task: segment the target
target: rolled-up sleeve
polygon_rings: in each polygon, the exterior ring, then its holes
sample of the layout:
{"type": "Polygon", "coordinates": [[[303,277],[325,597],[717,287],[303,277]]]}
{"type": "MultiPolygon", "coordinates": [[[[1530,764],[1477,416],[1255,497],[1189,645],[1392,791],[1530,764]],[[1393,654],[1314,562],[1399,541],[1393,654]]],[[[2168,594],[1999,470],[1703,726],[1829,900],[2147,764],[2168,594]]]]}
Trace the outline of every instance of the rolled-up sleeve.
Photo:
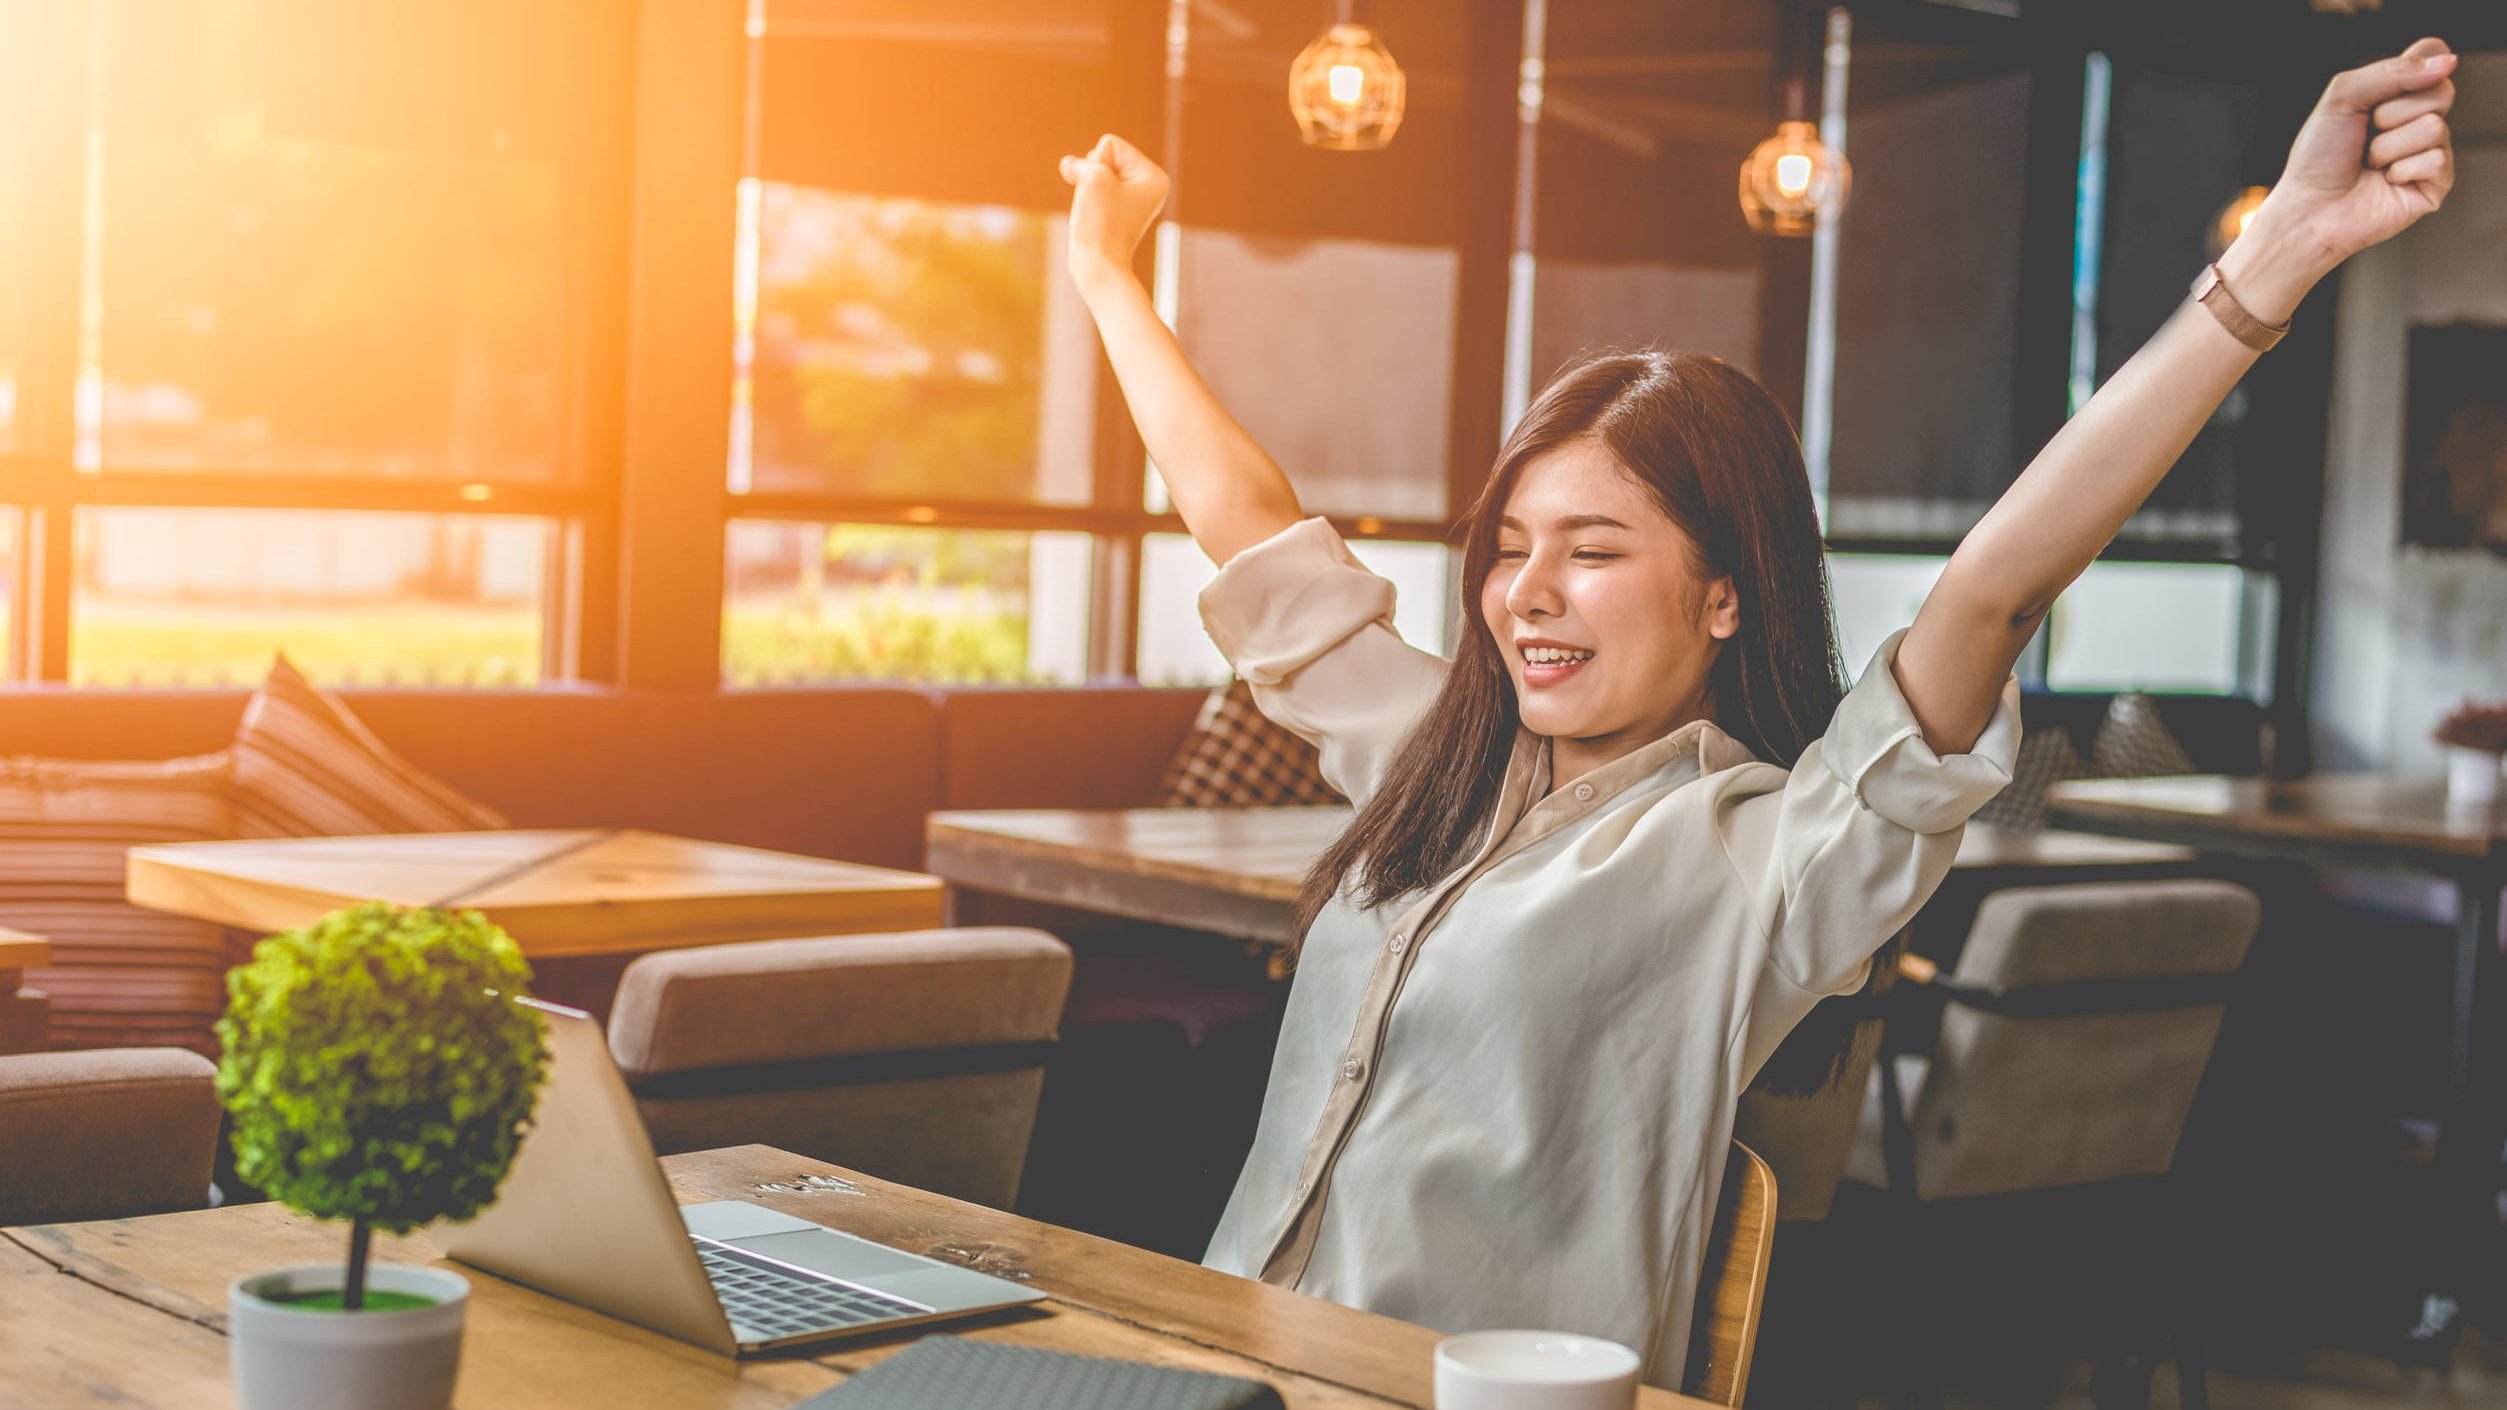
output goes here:
{"type": "Polygon", "coordinates": [[[1394,584],[1364,568],[1326,520],[1315,518],[1301,521],[1230,559],[1199,597],[1204,627],[1268,717],[1318,746],[1325,780],[1356,803],[1372,792],[1381,770],[1440,688],[1447,662],[1404,643],[1393,628],[1394,584]]]}
{"type": "MultiPolygon", "coordinates": [[[[1721,797],[1720,824],[1726,849],[1768,928],[1771,964],[1785,980],[1816,995],[1848,991],[1861,982],[1866,961],[1930,896],[1954,862],[1967,818],[2008,783],[2020,736],[2018,683],[2008,679],[1989,723],[1970,751],[1944,756],[1930,748],[1893,674],[1901,632],[1889,637],[1838,709],[1826,734],[1806,748],[1778,789],[1757,790],[1738,782],[1721,797]]],[[[1773,770],[1747,770],[1767,779],[1773,770]]]]}

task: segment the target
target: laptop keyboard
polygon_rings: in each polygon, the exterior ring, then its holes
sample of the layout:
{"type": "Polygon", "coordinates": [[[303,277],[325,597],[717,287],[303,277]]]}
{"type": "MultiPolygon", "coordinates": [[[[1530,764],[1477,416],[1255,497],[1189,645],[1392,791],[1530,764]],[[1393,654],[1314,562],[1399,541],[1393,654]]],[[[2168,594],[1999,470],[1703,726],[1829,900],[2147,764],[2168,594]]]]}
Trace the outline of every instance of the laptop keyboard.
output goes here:
{"type": "Polygon", "coordinates": [[[836,1281],[799,1273],[774,1262],[701,1239],[696,1244],[703,1266],[729,1319],[771,1340],[927,1314],[931,1308],[836,1281]]]}

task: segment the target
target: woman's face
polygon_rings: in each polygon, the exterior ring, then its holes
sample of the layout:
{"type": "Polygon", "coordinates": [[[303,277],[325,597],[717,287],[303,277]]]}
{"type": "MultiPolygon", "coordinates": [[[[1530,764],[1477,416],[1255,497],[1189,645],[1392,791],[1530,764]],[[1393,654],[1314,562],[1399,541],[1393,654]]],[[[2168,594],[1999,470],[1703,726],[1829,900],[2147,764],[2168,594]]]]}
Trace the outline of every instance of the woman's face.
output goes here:
{"type": "Polygon", "coordinates": [[[1526,728],[1554,739],[1555,776],[1563,780],[1634,750],[1705,714],[1707,677],[1721,641],[1739,630],[1737,603],[1729,578],[1700,582],[1689,538],[1598,441],[1579,438],[1527,462],[1502,507],[1493,566],[1481,593],[1480,610],[1510,675],[1526,728]]]}

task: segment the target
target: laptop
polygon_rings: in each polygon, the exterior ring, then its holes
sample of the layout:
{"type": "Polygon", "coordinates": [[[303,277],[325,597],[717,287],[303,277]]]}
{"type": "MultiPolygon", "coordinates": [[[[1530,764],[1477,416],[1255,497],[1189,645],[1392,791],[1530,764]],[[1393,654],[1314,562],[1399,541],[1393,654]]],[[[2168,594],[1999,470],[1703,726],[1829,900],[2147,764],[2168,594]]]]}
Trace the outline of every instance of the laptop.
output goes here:
{"type": "Polygon", "coordinates": [[[838,1337],[952,1319],[1042,1300],[1035,1289],[890,1248],[746,1201],[676,1205],[598,1022],[579,1010],[518,998],[545,1017],[552,1060],[534,1119],[495,1204],[470,1222],[432,1225],[429,1236],[451,1258],[726,1356],[743,1356],[838,1337]]]}

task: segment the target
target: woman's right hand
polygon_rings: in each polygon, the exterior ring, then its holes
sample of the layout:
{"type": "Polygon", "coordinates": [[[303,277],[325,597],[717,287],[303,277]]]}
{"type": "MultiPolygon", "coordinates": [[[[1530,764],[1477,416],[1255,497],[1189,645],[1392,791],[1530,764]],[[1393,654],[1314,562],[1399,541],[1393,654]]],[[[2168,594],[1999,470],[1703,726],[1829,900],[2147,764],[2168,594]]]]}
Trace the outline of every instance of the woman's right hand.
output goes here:
{"type": "Polygon", "coordinates": [[[1166,173],[1129,142],[1106,134],[1083,156],[1064,156],[1059,163],[1062,176],[1074,189],[1070,216],[1068,257],[1073,276],[1085,283],[1090,277],[1108,273],[1130,273],[1134,253],[1164,204],[1171,184],[1166,173]]]}

